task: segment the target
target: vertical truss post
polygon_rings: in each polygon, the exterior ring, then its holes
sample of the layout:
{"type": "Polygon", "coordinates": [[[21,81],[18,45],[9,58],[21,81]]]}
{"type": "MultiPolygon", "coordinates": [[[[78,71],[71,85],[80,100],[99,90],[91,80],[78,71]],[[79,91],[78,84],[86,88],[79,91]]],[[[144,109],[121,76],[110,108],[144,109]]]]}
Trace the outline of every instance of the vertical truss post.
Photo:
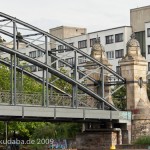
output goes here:
{"type": "Polygon", "coordinates": [[[43,68],[43,92],[42,96],[43,98],[42,102],[42,106],[45,106],[45,70],[43,68]]]}
{"type": "MultiPolygon", "coordinates": [[[[46,107],[50,106],[49,105],[49,101],[48,90],[48,81],[49,83],[48,78],[49,80],[48,73],[48,68],[46,68],[46,107]]],[[[47,48],[48,43],[47,36],[45,36],[45,55],[46,53],[45,57],[46,61],[46,65],[48,65],[48,46],[47,48]]]]}
{"type": "Polygon", "coordinates": [[[10,81],[11,85],[10,83],[11,88],[10,86],[11,90],[11,99],[10,104],[13,105],[13,55],[11,53],[10,57],[11,61],[11,67],[10,65],[11,72],[11,76],[10,80],[11,82],[10,81]]]}
{"type": "MultiPolygon", "coordinates": [[[[14,54],[14,100],[13,104],[16,105],[16,54],[14,54]]],[[[16,50],[16,22],[13,21],[13,49],[16,50]]]]}
{"type": "MultiPolygon", "coordinates": [[[[72,87],[72,107],[73,107],[77,108],[78,106],[78,88],[77,84],[74,84],[72,87]]],[[[77,79],[77,70],[78,58],[76,50],[74,52],[74,65],[73,76],[76,81],[77,79]]]]}
{"type": "Polygon", "coordinates": [[[102,98],[104,98],[104,67],[100,68],[102,69],[102,79],[101,83],[102,89],[102,98]]]}
{"type": "MultiPolygon", "coordinates": [[[[101,89],[102,87],[101,94],[102,98],[104,98],[104,91],[105,93],[104,88],[104,67],[102,67],[101,70],[101,89]]],[[[102,102],[102,108],[104,111],[104,102],[102,102]]]]}
{"type": "Polygon", "coordinates": [[[50,100],[52,103],[53,97],[53,87],[51,85],[50,90],[50,100]]]}

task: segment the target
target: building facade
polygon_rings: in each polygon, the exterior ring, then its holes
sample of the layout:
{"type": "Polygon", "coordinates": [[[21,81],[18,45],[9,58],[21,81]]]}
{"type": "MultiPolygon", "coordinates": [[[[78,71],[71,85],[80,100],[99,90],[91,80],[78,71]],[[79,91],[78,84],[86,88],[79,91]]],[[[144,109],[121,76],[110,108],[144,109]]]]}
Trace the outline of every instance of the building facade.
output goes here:
{"type": "MultiPolygon", "coordinates": [[[[87,33],[87,32],[86,28],[85,28],[62,26],[50,29],[49,32],[53,35],[76,47],[82,51],[90,55],[92,46],[94,43],[97,37],[98,36],[105,50],[105,55],[106,55],[108,59],[110,64],[112,64],[112,69],[117,72],[119,73],[120,72],[120,68],[118,64],[118,62],[122,57],[126,55],[127,51],[126,48],[126,44],[129,39],[132,32],[135,32],[136,38],[139,42],[141,47],[141,54],[145,57],[148,62],[148,71],[150,71],[150,19],[149,15],[150,11],[150,6],[146,6],[144,7],[136,8],[130,10],[130,22],[131,26],[124,26],[103,30],[87,33]]],[[[68,49],[68,47],[66,47],[55,41],[51,40],[49,46],[48,50],[54,50],[55,55],[59,57],[69,63],[74,64],[73,51],[68,49]]],[[[35,58],[41,61],[45,61],[45,57],[43,53],[31,47],[25,48],[24,49],[23,46],[18,49],[23,53],[25,53],[31,57],[35,58]]],[[[55,66],[58,70],[62,67],[66,67],[64,68],[68,70],[70,69],[60,61],[56,61],[55,66]]],[[[34,69],[30,69],[36,74],[42,76],[42,72],[40,68],[36,68],[32,67],[34,69]]],[[[78,65],[82,64],[82,63],[86,62],[86,58],[83,58],[85,57],[79,55],[78,58],[78,65]]],[[[1,53],[1,58],[2,56],[5,60],[7,58],[6,54],[1,53]]],[[[53,62],[49,56],[49,63],[53,62]]],[[[41,45],[42,48],[45,45],[41,45]]]]}
{"type": "MultiPolygon", "coordinates": [[[[126,53],[126,44],[129,39],[132,32],[132,28],[129,26],[122,26],[124,27],[119,27],[106,30],[98,31],[89,33],[82,35],[72,37],[64,39],[64,41],[68,43],[90,55],[91,53],[91,49],[98,35],[102,45],[104,46],[105,52],[106,55],[109,61],[113,66],[112,70],[118,71],[118,62],[126,53]]],[[[72,56],[73,52],[67,50],[63,45],[59,45],[59,43],[57,43],[56,49],[58,49],[58,51],[56,53],[57,56],[62,58],[64,59],[71,64],[75,63],[72,56]]],[[[84,62],[86,61],[84,57],[80,56],[78,56],[78,61],[79,65],[84,62]]],[[[57,63],[56,67],[58,68],[60,67],[64,67],[63,63],[61,66],[57,61],[57,63]]]]}

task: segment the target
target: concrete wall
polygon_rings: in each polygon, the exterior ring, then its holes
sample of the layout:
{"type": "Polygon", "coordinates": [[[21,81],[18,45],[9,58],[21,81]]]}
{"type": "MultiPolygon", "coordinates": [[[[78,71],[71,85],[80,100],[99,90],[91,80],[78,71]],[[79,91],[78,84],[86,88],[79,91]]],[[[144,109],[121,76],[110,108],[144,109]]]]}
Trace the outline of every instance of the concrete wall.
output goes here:
{"type": "MultiPolygon", "coordinates": [[[[74,36],[83,35],[81,34],[86,34],[86,28],[71,27],[63,26],[59,26],[61,27],[52,28],[49,30],[50,34],[51,34],[61,39],[69,38],[74,36]]],[[[55,48],[55,44],[51,44],[51,47],[52,49],[55,48]]],[[[51,41],[52,43],[56,43],[55,42],[57,41],[54,41],[52,38],[51,41]]]]}
{"type": "Polygon", "coordinates": [[[61,39],[68,38],[74,36],[83,35],[81,34],[86,34],[86,28],[73,27],[61,26],[60,27],[52,28],[50,30],[50,34],[51,34],[61,39]]]}
{"type": "Polygon", "coordinates": [[[144,31],[145,29],[145,22],[149,22],[150,20],[150,15],[147,14],[150,14],[150,6],[145,6],[147,7],[143,7],[132,9],[130,11],[130,24],[132,27],[133,28],[133,32],[135,32],[144,31]]]}

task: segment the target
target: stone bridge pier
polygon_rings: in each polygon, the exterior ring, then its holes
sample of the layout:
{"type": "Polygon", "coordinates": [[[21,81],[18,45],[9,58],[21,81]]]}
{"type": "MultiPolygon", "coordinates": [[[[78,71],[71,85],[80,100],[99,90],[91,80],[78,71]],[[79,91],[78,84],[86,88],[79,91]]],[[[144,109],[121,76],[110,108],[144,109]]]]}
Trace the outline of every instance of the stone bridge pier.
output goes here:
{"type": "Polygon", "coordinates": [[[146,82],[147,67],[148,63],[144,57],[142,57],[139,42],[135,39],[135,35],[133,34],[132,34],[130,39],[127,44],[127,53],[125,56],[119,63],[121,67],[121,71],[122,75],[126,80],[126,87],[127,93],[126,91],[127,103],[127,110],[133,111],[132,112],[132,132],[131,136],[132,138],[132,142],[136,140],[139,136],[150,135],[150,103],[147,94],[147,80],[146,82]]]}
{"type": "MultiPolygon", "coordinates": [[[[135,39],[135,35],[133,33],[130,39],[127,44],[127,54],[119,62],[121,68],[121,72],[122,76],[126,79],[126,91],[127,107],[127,111],[132,111],[132,118],[130,123],[117,122],[114,120],[103,120],[98,123],[85,123],[83,126],[83,133],[78,135],[76,139],[77,145],[77,150],[97,150],[101,149],[106,150],[110,149],[110,145],[125,144],[129,144],[135,141],[138,137],[146,135],[150,135],[150,103],[147,94],[147,83],[146,78],[148,62],[146,60],[141,54],[139,42],[135,39]]],[[[104,50],[101,45],[98,41],[92,46],[91,56],[100,61],[107,66],[111,67],[103,52],[104,50]]],[[[100,76],[96,73],[92,75],[97,80],[101,80],[100,76]]],[[[94,92],[99,92],[102,97],[102,93],[99,88],[95,89],[93,85],[94,92]]],[[[110,89],[108,87],[104,90],[104,94],[108,94],[110,89]]],[[[114,104],[110,96],[107,100],[112,104],[114,104]]]]}
{"type": "MultiPolygon", "coordinates": [[[[83,133],[81,133],[76,137],[77,147],[78,150],[109,150],[112,145],[121,144],[128,144],[130,141],[129,135],[131,136],[130,132],[131,126],[131,122],[122,122],[118,120],[111,120],[111,117],[110,120],[106,119],[102,120],[99,121],[101,122],[93,123],[84,123],[83,126],[83,133]]],[[[113,66],[108,62],[108,61],[104,53],[104,49],[98,38],[97,38],[94,45],[93,46],[91,52],[91,56],[110,68],[113,66]]],[[[87,62],[87,67],[86,69],[90,72],[86,72],[88,75],[91,71],[94,73],[90,74],[95,80],[102,82],[103,79],[104,82],[108,82],[108,80],[107,76],[109,76],[109,72],[105,71],[106,72],[103,72],[105,75],[102,79],[102,70],[100,69],[95,72],[93,71],[98,67],[91,63],[92,62],[87,62]]],[[[103,91],[101,86],[98,87],[93,85],[94,86],[90,86],[91,89],[96,92],[102,97],[104,97],[109,94],[110,94],[111,88],[112,87],[106,86],[104,90],[103,91]]],[[[109,95],[106,100],[114,106],[111,95],[109,95]]],[[[87,84],[91,85],[92,84],[89,80],[87,84]]],[[[91,103],[92,105],[92,100],[91,103]]]]}

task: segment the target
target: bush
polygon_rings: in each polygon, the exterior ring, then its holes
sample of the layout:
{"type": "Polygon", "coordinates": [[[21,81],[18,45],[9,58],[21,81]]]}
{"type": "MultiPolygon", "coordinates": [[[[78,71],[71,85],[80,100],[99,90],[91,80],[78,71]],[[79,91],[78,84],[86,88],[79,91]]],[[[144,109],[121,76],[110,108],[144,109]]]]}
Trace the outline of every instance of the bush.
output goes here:
{"type": "Polygon", "coordinates": [[[140,137],[136,140],[134,144],[141,145],[150,145],[150,136],[142,136],[140,137]]]}

